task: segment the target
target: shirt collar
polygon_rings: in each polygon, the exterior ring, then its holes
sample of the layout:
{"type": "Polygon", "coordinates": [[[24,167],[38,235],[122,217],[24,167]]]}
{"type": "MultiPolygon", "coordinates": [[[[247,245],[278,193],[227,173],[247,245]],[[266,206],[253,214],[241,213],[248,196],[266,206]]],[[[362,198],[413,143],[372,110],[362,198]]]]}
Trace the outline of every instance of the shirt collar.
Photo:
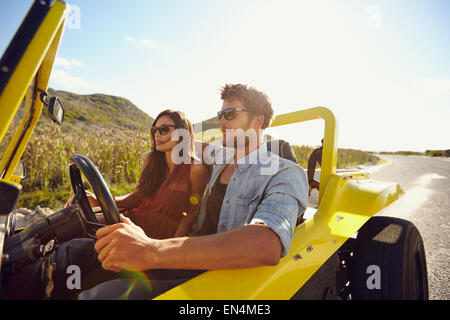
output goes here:
{"type": "Polygon", "coordinates": [[[246,156],[238,160],[235,164],[235,166],[240,173],[241,173],[250,167],[250,165],[255,164],[267,164],[269,159],[269,157],[267,147],[267,143],[263,142],[259,148],[253,151],[246,156]]]}

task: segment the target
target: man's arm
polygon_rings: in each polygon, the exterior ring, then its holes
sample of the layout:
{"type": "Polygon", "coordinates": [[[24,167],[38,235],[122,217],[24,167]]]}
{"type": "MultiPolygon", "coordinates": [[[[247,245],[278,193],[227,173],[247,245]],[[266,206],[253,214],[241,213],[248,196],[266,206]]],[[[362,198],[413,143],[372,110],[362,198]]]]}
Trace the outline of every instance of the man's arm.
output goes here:
{"type": "Polygon", "coordinates": [[[156,261],[158,268],[195,269],[206,270],[233,269],[248,268],[269,265],[273,266],[278,264],[281,254],[282,247],[279,237],[269,228],[262,225],[247,225],[242,227],[221,233],[197,237],[168,239],[161,242],[158,248],[158,255],[156,261]]]}
{"type": "Polygon", "coordinates": [[[307,205],[307,181],[306,176],[301,168],[293,167],[281,171],[272,179],[270,187],[267,188],[265,197],[258,207],[258,210],[250,224],[228,231],[206,236],[177,238],[158,240],[148,238],[141,228],[131,223],[129,219],[122,217],[123,223],[107,226],[97,231],[97,242],[94,247],[99,254],[98,258],[102,263],[103,268],[114,271],[119,271],[123,269],[140,270],[145,270],[157,268],[210,270],[244,268],[278,264],[280,257],[288,253],[299,210],[299,204],[304,209],[307,205]]]}
{"type": "Polygon", "coordinates": [[[307,179],[303,169],[296,165],[286,167],[273,176],[265,189],[263,200],[259,203],[256,211],[249,223],[250,225],[262,223],[271,228],[278,236],[283,247],[282,256],[285,256],[289,252],[293,235],[298,217],[303,214],[308,204],[307,192],[308,194],[307,179]]]}
{"type": "Polygon", "coordinates": [[[224,269],[248,268],[266,265],[277,265],[281,256],[282,246],[279,238],[270,228],[260,225],[249,225],[225,232],[208,236],[176,238],[160,240],[148,238],[140,227],[133,224],[128,218],[122,217],[123,223],[112,225],[97,230],[97,241],[94,248],[99,253],[98,257],[104,269],[118,272],[123,269],[142,271],[155,268],[211,270],[224,269]]]}
{"type": "Polygon", "coordinates": [[[316,162],[318,162],[319,150],[320,149],[315,149],[310,156],[308,160],[307,171],[308,179],[308,181],[310,184],[313,179],[314,181],[314,174],[316,166],[316,162]]]}

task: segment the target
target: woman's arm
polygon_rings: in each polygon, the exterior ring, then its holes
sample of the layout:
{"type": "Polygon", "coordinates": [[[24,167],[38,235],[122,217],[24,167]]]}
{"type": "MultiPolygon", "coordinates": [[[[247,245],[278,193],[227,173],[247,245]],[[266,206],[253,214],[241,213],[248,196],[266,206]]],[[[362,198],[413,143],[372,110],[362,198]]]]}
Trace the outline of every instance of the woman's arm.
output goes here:
{"type": "Polygon", "coordinates": [[[127,209],[132,209],[137,207],[141,203],[142,199],[143,198],[134,192],[132,193],[115,198],[116,206],[119,208],[127,209]]]}
{"type": "MultiPolygon", "coordinates": [[[[123,209],[131,209],[137,207],[140,203],[142,198],[134,192],[132,193],[115,198],[115,202],[117,207],[123,209]]],[[[97,207],[100,205],[99,204],[96,198],[95,194],[87,190],[85,192],[91,206],[93,207],[97,207]]],[[[73,194],[71,197],[66,203],[65,207],[72,205],[72,204],[74,196],[73,194]]]]}
{"type": "Polygon", "coordinates": [[[186,235],[190,233],[193,225],[197,218],[201,200],[203,194],[208,180],[208,174],[209,170],[205,164],[192,164],[190,175],[192,195],[189,196],[194,198],[198,201],[193,201],[194,203],[189,202],[189,206],[186,211],[186,216],[184,216],[173,237],[178,237],[186,235]]]}

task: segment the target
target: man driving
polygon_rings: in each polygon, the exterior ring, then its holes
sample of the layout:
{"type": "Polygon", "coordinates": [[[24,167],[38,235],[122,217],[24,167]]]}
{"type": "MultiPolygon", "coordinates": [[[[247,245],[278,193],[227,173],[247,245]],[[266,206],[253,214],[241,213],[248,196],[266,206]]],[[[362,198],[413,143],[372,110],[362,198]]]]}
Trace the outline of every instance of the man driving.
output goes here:
{"type": "MultiPolygon", "coordinates": [[[[219,123],[223,133],[223,145],[234,150],[231,157],[224,155],[228,149],[217,149],[213,151],[216,159],[225,159],[225,163],[215,166],[200,209],[196,236],[158,240],[148,238],[139,227],[131,223],[127,218],[123,218],[123,223],[108,226],[98,230],[95,248],[103,268],[116,272],[124,269],[141,270],[161,269],[208,270],[248,268],[263,266],[275,266],[289,250],[297,218],[307,208],[308,183],[303,169],[296,164],[267,151],[267,144],[263,142],[262,132],[269,125],[273,112],[269,98],[263,93],[253,88],[240,84],[223,86],[221,97],[224,105],[218,115],[219,123]]],[[[111,298],[118,295],[128,288],[123,280],[115,280],[100,285],[82,293],[79,298],[111,298]]],[[[154,291],[148,297],[155,296],[154,291]]]]}

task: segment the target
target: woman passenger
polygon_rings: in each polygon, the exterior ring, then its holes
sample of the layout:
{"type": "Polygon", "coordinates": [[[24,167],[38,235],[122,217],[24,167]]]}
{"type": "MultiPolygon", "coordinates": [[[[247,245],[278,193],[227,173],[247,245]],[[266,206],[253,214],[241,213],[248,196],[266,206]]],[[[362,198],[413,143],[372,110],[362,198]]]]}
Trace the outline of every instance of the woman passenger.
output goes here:
{"type": "MultiPolygon", "coordinates": [[[[194,163],[194,150],[193,129],[192,125],[183,112],[171,110],[165,110],[157,116],[151,128],[151,150],[146,156],[137,187],[132,193],[115,199],[117,207],[125,210],[124,215],[128,216],[134,223],[142,228],[149,237],[156,239],[161,239],[189,235],[197,217],[198,209],[208,178],[208,169],[205,164],[194,163]],[[180,148],[179,143],[183,144],[184,148],[180,148]]],[[[88,197],[92,206],[99,206],[94,195],[89,192],[88,197]]]]}

